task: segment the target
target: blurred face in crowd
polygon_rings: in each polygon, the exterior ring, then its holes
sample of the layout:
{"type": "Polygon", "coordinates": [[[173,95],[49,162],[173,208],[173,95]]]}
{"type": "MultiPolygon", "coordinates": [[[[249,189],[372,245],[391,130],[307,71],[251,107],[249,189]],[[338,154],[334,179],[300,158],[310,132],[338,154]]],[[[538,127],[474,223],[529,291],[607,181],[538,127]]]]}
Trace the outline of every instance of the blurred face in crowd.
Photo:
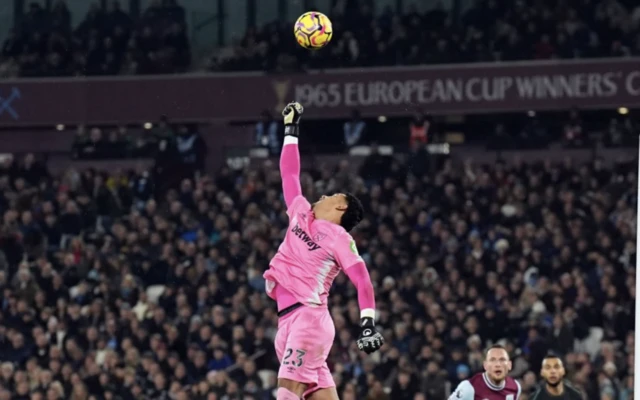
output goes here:
{"type": "Polygon", "coordinates": [[[100,129],[98,128],[93,128],[90,133],[91,139],[94,142],[96,142],[102,139],[102,133],[100,129]]]}
{"type": "Polygon", "coordinates": [[[348,206],[346,197],[343,193],[338,193],[330,196],[323,196],[316,202],[312,206],[315,217],[318,219],[326,220],[334,223],[339,224],[344,213],[348,206]]]}
{"type": "Polygon", "coordinates": [[[556,357],[544,358],[542,365],[541,375],[548,385],[554,387],[561,383],[563,378],[565,374],[565,370],[563,365],[562,360],[556,357]]]}
{"type": "Polygon", "coordinates": [[[4,362],[6,363],[3,363],[0,369],[1,374],[2,378],[6,381],[10,380],[13,374],[14,368],[12,364],[8,362],[4,362]]]}
{"type": "Polygon", "coordinates": [[[485,370],[488,376],[495,385],[500,385],[512,368],[512,364],[506,349],[494,348],[487,351],[486,358],[483,364],[485,370]]]}

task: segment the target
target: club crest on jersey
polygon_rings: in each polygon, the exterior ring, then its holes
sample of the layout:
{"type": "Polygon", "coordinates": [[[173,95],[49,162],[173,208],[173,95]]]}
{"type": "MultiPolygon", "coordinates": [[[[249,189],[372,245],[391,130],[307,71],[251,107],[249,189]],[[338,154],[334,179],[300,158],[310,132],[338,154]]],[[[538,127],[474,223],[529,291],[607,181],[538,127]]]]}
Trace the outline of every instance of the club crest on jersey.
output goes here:
{"type": "Polygon", "coordinates": [[[310,251],[314,251],[320,248],[320,246],[316,243],[312,239],[304,230],[300,228],[298,224],[296,224],[291,230],[292,233],[297,237],[303,241],[308,246],[308,250],[310,251]]]}
{"type": "Polygon", "coordinates": [[[319,232],[313,236],[313,240],[316,242],[317,242],[321,241],[327,237],[327,234],[319,232]]]}

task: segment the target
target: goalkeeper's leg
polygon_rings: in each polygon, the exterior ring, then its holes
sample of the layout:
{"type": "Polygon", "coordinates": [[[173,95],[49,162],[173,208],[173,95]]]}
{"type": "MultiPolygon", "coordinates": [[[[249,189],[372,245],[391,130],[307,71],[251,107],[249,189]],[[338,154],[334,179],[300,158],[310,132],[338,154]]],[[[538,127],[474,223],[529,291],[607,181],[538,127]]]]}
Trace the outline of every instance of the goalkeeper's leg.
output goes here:
{"type": "Polygon", "coordinates": [[[303,398],[306,400],[339,400],[338,394],[335,386],[330,388],[325,388],[315,391],[308,395],[303,398]]]}
{"type": "Polygon", "coordinates": [[[302,307],[289,315],[281,317],[275,341],[276,350],[280,363],[278,375],[278,383],[277,400],[297,400],[314,391],[334,387],[336,387],[326,363],[327,358],[332,347],[335,334],[335,328],[327,308],[318,308],[302,307]]]}
{"type": "Polygon", "coordinates": [[[300,400],[307,386],[306,384],[305,384],[287,379],[282,379],[278,379],[278,387],[276,400],[300,400]]]}

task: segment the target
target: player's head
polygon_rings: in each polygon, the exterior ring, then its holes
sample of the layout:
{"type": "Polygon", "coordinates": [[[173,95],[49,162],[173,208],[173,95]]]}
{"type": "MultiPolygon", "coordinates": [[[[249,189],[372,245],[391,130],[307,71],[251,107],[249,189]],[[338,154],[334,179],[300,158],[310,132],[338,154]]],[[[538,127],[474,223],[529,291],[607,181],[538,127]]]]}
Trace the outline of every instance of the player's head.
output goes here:
{"type": "Polygon", "coordinates": [[[483,366],[489,378],[496,384],[500,384],[507,376],[512,367],[512,364],[508,353],[504,347],[500,345],[493,345],[486,351],[483,366]]]}
{"type": "Polygon", "coordinates": [[[555,355],[547,355],[543,360],[541,370],[541,375],[548,385],[554,387],[561,383],[565,375],[565,370],[561,358],[555,355]]]}
{"type": "Polygon", "coordinates": [[[347,232],[350,231],[362,220],[364,212],[361,202],[353,195],[349,193],[338,193],[328,196],[322,196],[318,201],[313,204],[313,210],[316,218],[326,220],[341,225],[347,232]]]}

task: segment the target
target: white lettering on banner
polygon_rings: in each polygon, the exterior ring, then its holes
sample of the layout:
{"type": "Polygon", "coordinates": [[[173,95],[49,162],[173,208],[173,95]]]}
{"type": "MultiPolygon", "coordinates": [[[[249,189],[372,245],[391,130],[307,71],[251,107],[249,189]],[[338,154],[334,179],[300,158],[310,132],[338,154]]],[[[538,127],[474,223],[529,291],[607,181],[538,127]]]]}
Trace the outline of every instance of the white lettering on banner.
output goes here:
{"type": "MultiPolygon", "coordinates": [[[[391,104],[397,105],[402,104],[407,102],[404,100],[404,96],[405,92],[401,82],[397,81],[392,81],[391,83],[389,92],[390,96],[389,100],[391,104]]],[[[406,93],[411,93],[408,89],[406,93]]]]}
{"type": "Polygon", "coordinates": [[[481,101],[482,99],[478,92],[474,90],[475,86],[478,86],[480,83],[480,78],[471,78],[466,86],[465,91],[466,96],[470,101],[474,102],[481,101]]]}
{"type": "Polygon", "coordinates": [[[627,76],[625,84],[626,90],[628,93],[634,96],[640,96],[640,71],[633,71],[627,76]]]}
{"type": "Polygon", "coordinates": [[[344,85],[345,99],[344,104],[347,106],[355,106],[359,105],[355,98],[356,94],[355,95],[356,89],[356,84],[352,82],[349,82],[344,85]]]}
{"type": "Polygon", "coordinates": [[[315,85],[305,84],[296,86],[295,91],[295,97],[300,102],[318,107],[336,107],[342,104],[342,98],[340,90],[340,84],[336,83],[327,84],[322,83],[315,85]]]}
{"type": "Polygon", "coordinates": [[[597,97],[608,97],[616,95],[618,89],[615,79],[615,73],[611,72],[602,74],[575,74],[567,76],[562,75],[546,76],[516,77],[516,85],[518,92],[518,97],[527,99],[544,100],[542,99],[574,98],[597,97]]]}
{"type": "Polygon", "coordinates": [[[625,76],[621,71],[599,73],[577,73],[565,75],[549,75],[474,77],[463,79],[379,80],[364,82],[301,84],[295,86],[295,99],[306,105],[321,108],[330,108],[342,106],[357,107],[392,105],[396,106],[441,103],[482,102],[490,103],[503,101],[605,98],[618,95],[620,89],[633,96],[640,96],[640,71],[632,71],[625,76]]]}

